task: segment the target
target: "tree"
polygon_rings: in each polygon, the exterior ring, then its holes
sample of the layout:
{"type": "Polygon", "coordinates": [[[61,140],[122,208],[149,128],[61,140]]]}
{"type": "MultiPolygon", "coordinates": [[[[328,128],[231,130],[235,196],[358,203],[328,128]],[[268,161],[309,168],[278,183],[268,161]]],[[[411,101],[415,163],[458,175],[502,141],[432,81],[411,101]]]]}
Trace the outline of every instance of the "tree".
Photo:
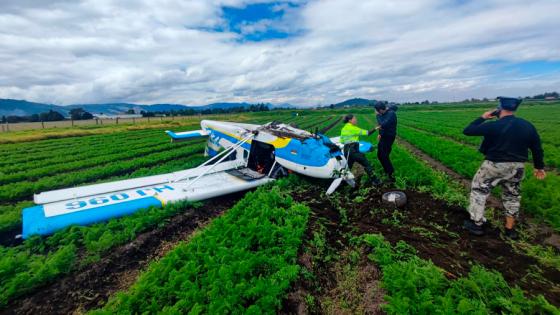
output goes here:
{"type": "Polygon", "coordinates": [[[73,108],[75,109],[71,109],[69,113],[71,117],[73,120],[77,120],[92,119],[93,117],[93,115],[91,113],[87,112],[81,108],[73,108]]]}
{"type": "Polygon", "coordinates": [[[42,113],[39,115],[40,121],[61,121],[65,119],[63,115],[58,112],[51,110],[48,111],[50,112],[42,113]]]}
{"type": "Polygon", "coordinates": [[[5,117],[3,114],[1,121],[2,123],[6,123],[7,121],[6,115],[5,117]]]}
{"type": "Polygon", "coordinates": [[[127,110],[126,114],[135,114],[135,113],[134,109],[131,109],[127,110]]]}

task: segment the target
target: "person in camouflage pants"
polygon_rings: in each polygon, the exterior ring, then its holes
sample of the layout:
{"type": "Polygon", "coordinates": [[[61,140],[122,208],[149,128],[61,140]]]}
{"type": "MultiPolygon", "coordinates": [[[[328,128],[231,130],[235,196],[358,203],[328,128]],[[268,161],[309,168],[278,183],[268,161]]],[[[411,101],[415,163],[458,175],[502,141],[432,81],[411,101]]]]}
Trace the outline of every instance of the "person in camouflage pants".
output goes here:
{"type": "Polygon", "coordinates": [[[474,235],[484,235],[485,209],[486,200],[494,187],[499,185],[503,188],[502,201],[505,212],[505,235],[512,239],[517,238],[517,234],[514,230],[520,207],[520,184],[524,175],[524,163],[528,161],[528,151],[531,150],[535,170],[534,175],[537,179],[542,180],[547,176],[544,167],[543,152],[539,134],[531,123],[526,120],[513,116],[522,100],[515,98],[499,97],[500,104],[496,110],[487,111],[465,128],[463,133],[468,136],[484,136],[480,149],[481,153],[485,154],[485,159],[472,181],[469,208],[470,220],[465,220],[463,227],[474,235]],[[494,118],[500,118],[496,121],[486,122],[494,118]]]}
{"type": "Polygon", "coordinates": [[[491,161],[485,160],[480,167],[472,181],[469,206],[468,210],[471,218],[475,223],[479,225],[483,224],[487,220],[484,216],[486,200],[492,189],[498,185],[502,186],[502,199],[503,205],[506,211],[506,216],[517,218],[520,206],[520,184],[524,176],[525,163],[519,162],[506,162],[496,163],[491,161]]]}

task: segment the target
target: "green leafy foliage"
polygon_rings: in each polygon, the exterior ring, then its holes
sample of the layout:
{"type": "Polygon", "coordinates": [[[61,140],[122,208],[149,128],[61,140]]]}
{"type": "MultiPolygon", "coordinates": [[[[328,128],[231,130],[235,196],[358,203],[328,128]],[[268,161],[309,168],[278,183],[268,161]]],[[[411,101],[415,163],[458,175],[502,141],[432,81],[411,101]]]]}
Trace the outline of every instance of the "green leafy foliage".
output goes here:
{"type": "Polygon", "coordinates": [[[517,288],[511,288],[505,281],[500,273],[487,270],[479,266],[474,266],[468,276],[454,280],[449,280],[445,277],[444,272],[430,261],[423,260],[416,256],[415,249],[400,240],[394,247],[385,240],[381,234],[365,234],[359,239],[372,250],[368,257],[379,265],[383,272],[383,285],[387,292],[385,310],[390,314],[558,314],[559,310],[550,304],[541,296],[532,299],[525,297],[521,289],[517,288]]]}
{"type": "Polygon", "coordinates": [[[103,309],[93,313],[98,314],[127,313],[154,313],[158,312],[182,314],[196,314],[207,313],[216,314],[231,313],[238,314],[242,313],[253,314],[272,313],[279,307],[284,293],[300,271],[296,261],[297,254],[307,222],[309,210],[306,206],[296,203],[278,187],[260,187],[256,192],[248,194],[223,216],[215,220],[206,228],[186,243],[179,245],[160,261],[151,264],[149,268],[129,291],[117,294],[103,309]]]}
{"type": "Polygon", "coordinates": [[[0,306],[4,306],[9,300],[26,293],[54,279],[58,276],[69,273],[79,267],[97,260],[101,256],[116,245],[123,244],[135,238],[138,233],[165,222],[165,219],[198,204],[192,205],[184,202],[171,204],[163,208],[151,208],[139,211],[130,216],[111,220],[107,223],[96,224],[88,227],[74,226],[62,230],[47,238],[36,236],[27,240],[21,245],[14,247],[0,247],[0,306]],[[84,252],[78,256],[78,249],[84,248],[84,252]]]}

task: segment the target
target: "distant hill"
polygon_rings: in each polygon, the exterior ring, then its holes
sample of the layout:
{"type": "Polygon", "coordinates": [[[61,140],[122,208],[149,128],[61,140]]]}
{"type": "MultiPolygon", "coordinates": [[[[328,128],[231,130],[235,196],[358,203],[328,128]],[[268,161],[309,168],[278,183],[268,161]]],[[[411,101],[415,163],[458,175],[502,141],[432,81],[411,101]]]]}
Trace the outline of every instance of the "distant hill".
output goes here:
{"type": "Polygon", "coordinates": [[[57,111],[64,115],[68,115],[68,111],[71,110],[60,106],[50,104],[46,104],[30,102],[22,100],[4,99],[0,99],[0,116],[25,116],[38,113],[47,112],[51,110],[57,111]]]}
{"type": "MultiPolygon", "coordinates": [[[[0,99],[0,116],[28,116],[33,114],[37,114],[51,110],[59,112],[65,116],[69,116],[69,111],[74,108],[82,108],[86,111],[95,114],[115,115],[124,113],[131,109],[138,113],[141,111],[152,112],[162,112],[177,111],[187,109],[193,109],[197,111],[202,111],[206,109],[225,109],[241,107],[246,108],[253,105],[245,102],[239,103],[230,103],[226,102],[195,106],[190,106],[179,104],[157,104],[149,105],[125,103],[89,104],[76,104],[65,106],[29,102],[24,100],[4,99],[0,99]]],[[[298,107],[290,104],[273,104],[267,103],[268,108],[296,108],[298,107]]]]}
{"type": "Polygon", "coordinates": [[[360,98],[352,98],[339,103],[334,104],[335,107],[355,106],[366,106],[374,104],[378,101],[360,98]]]}

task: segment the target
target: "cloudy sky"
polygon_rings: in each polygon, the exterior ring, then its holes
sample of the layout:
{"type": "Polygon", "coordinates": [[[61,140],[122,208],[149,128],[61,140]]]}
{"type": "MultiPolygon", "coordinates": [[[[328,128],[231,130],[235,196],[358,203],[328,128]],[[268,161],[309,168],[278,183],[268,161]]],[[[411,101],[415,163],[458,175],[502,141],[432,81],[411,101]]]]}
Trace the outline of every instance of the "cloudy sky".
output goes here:
{"type": "Polygon", "coordinates": [[[0,97],[59,104],[121,102],[203,104],[221,101],[269,102],[307,105],[328,104],[354,97],[407,101],[435,100],[450,101],[474,97],[483,97],[531,95],[560,89],[560,0],[368,0],[281,1],[204,0],[0,0],[0,97]]]}

